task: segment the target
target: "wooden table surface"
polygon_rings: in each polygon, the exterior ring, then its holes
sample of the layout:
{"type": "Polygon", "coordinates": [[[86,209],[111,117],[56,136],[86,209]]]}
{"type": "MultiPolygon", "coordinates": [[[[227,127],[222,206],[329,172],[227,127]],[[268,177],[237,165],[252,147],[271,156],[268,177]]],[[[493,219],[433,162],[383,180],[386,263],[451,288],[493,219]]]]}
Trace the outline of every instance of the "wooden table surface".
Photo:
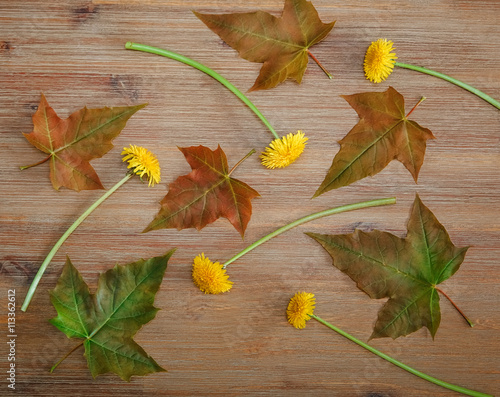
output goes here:
{"type": "Polygon", "coordinates": [[[312,50],[336,78],[329,80],[311,60],[301,86],[290,80],[272,90],[252,92],[247,95],[281,135],[301,129],[310,137],[305,153],[294,165],[282,170],[266,170],[254,154],[233,175],[255,188],[263,197],[253,200],[253,213],[244,240],[224,218],[199,231],[166,229],[140,234],[156,213],[169,183],[190,170],[177,146],[204,145],[214,149],[220,144],[232,165],[251,149],[263,150],[272,138],[267,129],[245,105],[213,79],[183,64],[154,55],[124,50],[126,40],[173,50],[212,67],[245,92],[253,84],[261,65],[243,60],[190,12],[226,13],[262,10],[280,16],[283,0],[171,0],[20,1],[0,0],[0,239],[0,364],[0,395],[45,396],[251,395],[322,396],[447,396],[456,395],[389,364],[312,320],[303,331],[295,329],[286,322],[285,307],[296,290],[316,293],[316,314],[366,342],[383,301],[371,299],[333,265],[327,253],[303,232],[336,233],[378,229],[404,237],[409,213],[416,192],[444,225],[457,246],[471,246],[459,271],[441,286],[477,325],[470,329],[448,301],[441,299],[442,321],[434,341],[426,328],[400,339],[371,339],[370,345],[415,368],[446,381],[491,394],[500,393],[500,280],[499,166],[500,112],[479,98],[443,80],[400,68],[378,86],[364,79],[362,64],[367,45],[381,36],[394,41],[399,61],[420,65],[446,73],[500,99],[500,2],[496,0],[419,0],[349,1],[313,0],[323,22],[337,21],[332,33],[312,50]],[[159,255],[177,246],[154,304],[161,309],[155,319],[141,329],[135,338],[168,372],[133,378],[128,384],[111,373],[92,380],[82,350],[76,351],[51,374],[47,369],[76,344],[47,322],[56,315],[47,291],[55,286],[67,254],[94,291],[99,274],[116,265],[159,255]],[[43,156],[21,134],[32,131],[32,119],[42,91],[61,118],[82,107],[120,106],[150,103],[130,119],[109,154],[91,162],[108,189],[124,175],[120,150],[131,143],[149,148],[157,155],[162,167],[162,184],[149,189],[135,177],[104,202],[64,243],[44,276],[27,313],[19,310],[32,278],[53,244],[83,211],[104,192],[52,189],[47,164],[21,172],[18,166],[38,162],[43,156]],[[432,130],[437,139],[429,141],[418,185],[398,161],[374,176],[311,200],[338,150],[337,142],[358,122],[357,114],[340,95],[384,90],[391,85],[406,98],[407,110],[423,96],[428,97],[411,116],[415,121],[432,130]],[[235,287],[224,295],[204,295],[192,284],[190,271],[193,258],[202,251],[212,259],[224,261],[277,227],[310,213],[340,205],[396,195],[397,205],[340,214],[300,226],[260,246],[227,268],[235,287]],[[7,290],[16,291],[16,391],[7,389],[7,290]]]}

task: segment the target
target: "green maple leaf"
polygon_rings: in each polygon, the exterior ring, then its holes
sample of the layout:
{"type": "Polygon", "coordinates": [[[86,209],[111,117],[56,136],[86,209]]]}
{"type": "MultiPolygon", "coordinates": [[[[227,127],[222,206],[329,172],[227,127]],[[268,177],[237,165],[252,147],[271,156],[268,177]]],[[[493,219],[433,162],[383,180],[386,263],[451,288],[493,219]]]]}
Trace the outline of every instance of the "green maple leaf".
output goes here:
{"type": "MultiPolygon", "coordinates": [[[[171,250],[164,255],[146,260],[141,260],[122,266],[117,265],[100,276],[96,294],[91,294],[86,283],[68,258],[55,288],[51,293],[51,301],[59,315],[49,321],[69,337],[83,339],[70,353],[83,344],[89,368],[93,377],[112,371],[128,382],[132,375],[145,375],[151,373],[165,371],[132,338],[142,326],[152,320],[159,309],[154,306],[154,299],[163,278],[169,259],[175,250],[171,250]]],[[[53,367],[51,371],[69,355],[69,353],[53,367]]]]}
{"type": "Polygon", "coordinates": [[[335,22],[325,24],[321,22],[318,13],[310,1],[303,0],[285,0],[282,17],[278,18],[266,12],[236,13],[224,15],[193,13],[229,45],[238,51],[240,56],[249,61],[263,63],[259,76],[250,90],[269,89],[274,87],[289,78],[294,79],[300,84],[308,63],[309,48],[324,39],[329,33],[333,27],[335,22]]]}
{"type": "Polygon", "coordinates": [[[446,230],[433,214],[421,201],[417,194],[407,227],[407,238],[400,238],[392,234],[376,230],[369,233],[358,230],[351,234],[339,235],[324,235],[312,233],[307,234],[320,243],[333,258],[333,264],[357,283],[357,287],[366,293],[373,299],[390,298],[380,310],[371,338],[386,337],[396,338],[416,331],[424,326],[428,328],[433,338],[438,328],[441,317],[439,304],[438,285],[453,275],[459,268],[469,247],[458,248],[452,243],[446,230]]]}

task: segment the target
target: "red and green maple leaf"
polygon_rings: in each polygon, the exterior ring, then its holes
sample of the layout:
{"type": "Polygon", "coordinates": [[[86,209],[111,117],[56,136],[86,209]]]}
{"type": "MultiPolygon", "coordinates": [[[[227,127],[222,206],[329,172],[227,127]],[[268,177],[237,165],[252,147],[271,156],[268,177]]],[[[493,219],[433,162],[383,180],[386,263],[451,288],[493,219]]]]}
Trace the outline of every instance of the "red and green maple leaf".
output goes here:
{"type": "Polygon", "coordinates": [[[161,209],[157,215],[144,232],[165,228],[175,228],[179,230],[187,228],[195,228],[199,230],[221,217],[226,217],[239,233],[243,236],[252,212],[251,199],[260,196],[258,192],[243,182],[231,177],[233,171],[252,151],[229,170],[226,156],[220,146],[214,151],[202,145],[195,147],[178,148],[184,155],[192,170],[189,174],[178,177],[176,181],[170,184],[168,193],[161,202],[161,209]]]}
{"type": "MultiPolygon", "coordinates": [[[[438,292],[450,298],[436,286],[452,276],[459,268],[464,259],[468,247],[457,247],[452,243],[446,230],[433,214],[421,201],[417,194],[408,223],[406,238],[401,238],[389,233],[376,230],[369,232],[357,230],[351,234],[337,235],[307,234],[321,244],[333,259],[333,265],[346,274],[356,283],[357,287],[374,299],[390,298],[380,310],[371,338],[388,337],[394,338],[407,335],[425,326],[434,337],[439,326],[441,317],[438,292]]],[[[471,326],[472,324],[452,302],[471,326]]]]}
{"type": "Polygon", "coordinates": [[[276,17],[266,12],[260,11],[248,13],[238,13],[217,15],[194,12],[196,16],[229,45],[238,51],[241,57],[252,62],[263,63],[259,76],[250,90],[267,89],[273,88],[287,79],[293,79],[300,83],[302,79],[308,63],[308,57],[311,56],[325,72],[329,75],[317,60],[310,52],[309,48],[324,39],[329,33],[336,22],[322,23],[315,8],[310,1],[302,0],[286,0],[281,18],[276,17]]]}
{"type": "Polygon", "coordinates": [[[78,191],[104,188],[96,172],[90,164],[90,160],[101,157],[113,148],[112,140],[119,135],[129,118],[147,104],[125,107],[106,107],[98,109],[89,109],[85,107],[73,113],[66,119],[59,118],[42,93],[39,106],[33,117],[34,128],[32,132],[24,135],[31,144],[48,155],[41,161],[33,165],[21,167],[22,170],[50,161],[50,179],[54,188],[58,190],[62,186],[78,191]]]}
{"type": "Polygon", "coordinates": [[[360,120],[343,139],[339,141],[340,147],[324,180],[313,196],[316,197],[331,190],[346,186],[365,177],[374,175],[380,172],[394,159],[400,161],[412,175],[416,183],[420,169],[423,164],[427,140],[435,138],[431,131],[408,118],[416,106],[406,116],[403,96],[390,86],[385,92],[371,92],[342,96],[358,113],[360,120]]]}

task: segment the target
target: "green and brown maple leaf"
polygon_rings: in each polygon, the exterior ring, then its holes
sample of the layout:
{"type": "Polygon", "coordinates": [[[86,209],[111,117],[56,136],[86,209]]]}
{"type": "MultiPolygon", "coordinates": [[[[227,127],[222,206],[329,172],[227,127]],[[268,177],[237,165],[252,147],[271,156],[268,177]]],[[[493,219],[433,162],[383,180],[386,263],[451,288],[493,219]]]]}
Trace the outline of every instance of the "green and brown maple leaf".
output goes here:
{"type": "Polygon", "coordinates": [[[221,217],[226,217],[239,233],[243,236],[252,213],[251,199],[260,196],[258,192],[243,182],[231,177],[232,172],[235,168],[229,170],[226,156],[220,146],[214,151],[204,146],[179,148],[184,155],[192,170],[189,174],[178,177],[176,181],[170,184],[168,193],[161,202],[161,209],[154,219],[143,232],[165,228],[175,228],[179,230],[187,228],[195,228],[199,230],[221,217]]]}
{"type": "Polygon", "coordinates": [[[321,244],[333,259],[333,265],[346,274],[356,283],[357,287],[374,299],[390,298],[379,311],[371,338],[388,337],[394,338],[407,335],[425,326],[434,337],[439,326],[441,318],[437,285],[451,277],[459,268],[464,259],[468,247],[457,248],[451,241],[445,228],[417,196],[414,202],[408,224],[406,238],[401,238],[389,233],[376,230],[369,232],[357,230],[351,234],[337,235],[307,234],[321,244]]]}
{"type": "Polygon", "coordinates": [[[89,109],[85,107],[73,113],[66,119],[59,118],[54,110],[48,103],[44,95],[42,94],[39,106],[33,117],[34,128],[32,132],[24,135],[29,142],[38,149],[48,155],[44,160],[30,166],[20,167],[24,169],[50,161],[50,179],[54,188],[58,191],[61,186],[78,191],[104,188],[96,172],[90,164],[90,160],[101,157],[113,148],[112,140],[117,137],[130,117],[137,111],[146,106],[146,104],[126,107],[106,107],[98,109],[89,109]]]}
{"type": "MultiPolygon", "coordinates": [[[[164,255],[146,260],[140,260],[123,266],[117,265],[100,276],[96,294],[91,294],[86,283],[68,258],[55,288],[51,293],[51,301],[59,315],[49,321],[69,338],[83,339],[72,351],[83,344],[89,369],[93,377],[110,372],[115,373],[128,382],[133,375],[144,375],[165,370],[134,341],[133,337],[142,326],[152,320],[159,309],[153,306],[154,300],[166,270],[168,261],[175,250],[171,250],[164,255]]],[[[62,361],[60,360],[51,371],[62,361]]]]}
{"type": "Polygon", "coordinates": [[[412,175],[416,183],[420,169],[423,164],[427,140],[435,138],[430,130],[407,118],[410,113],[405,115],[404,97],[390,86],[385,92],[371,92],[342,96],[358,113],[360,120],[343,139],[339,141],[340,147],[324,180],[313,196],[316,197],[328,191],[349,185],[363,178],[377,174],[381,171],[394,159],[400,161],[412,175]]]}
{"type": "Polygon", "coordinates": [[[196,16],[229,45],[238,51],[241,57],[252,62],[263,63],[259,76],[250,90],[269,89],[274,87],[289,78],[301,82],[308,63],[309,48],[324,39],[329,33],[333,27],[335,22],[325,24],[321,21],[315,8],[310,1],[302,0],[285,0],[282,16],[278,18],[266,12],[261,11],[246,13],[218,14],[205,14],[194,12],[196,16]]]}

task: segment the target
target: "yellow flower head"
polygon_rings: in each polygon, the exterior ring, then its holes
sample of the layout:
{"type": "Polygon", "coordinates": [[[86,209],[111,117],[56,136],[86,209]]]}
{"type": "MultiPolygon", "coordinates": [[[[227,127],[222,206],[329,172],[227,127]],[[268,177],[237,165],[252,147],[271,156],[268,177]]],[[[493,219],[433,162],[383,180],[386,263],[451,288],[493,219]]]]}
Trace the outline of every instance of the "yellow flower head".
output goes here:
{"type": "Polygon", "coordinates": [[[194,258],[192,273],[193,282],[201,291],[207,294],[218,294],[226,292],[232,288],[233,282],[229,281],[226,271],[219,262],[213,262],[202,253],[194,258]]]}
{"type": "Polygon", "coordinates": [[[289,133],[288,135],[278,139],[274,139],[261,155],[261,161],[264,166],[271,169],[278,168],[283,168],[294,162],[301,154],[304,150],[306,142],[308,139],[300,129],[296,134],[289,133]]]}
{"type": "Polygon", "coordinates": [[[145,148],[133,145],[130,145],[130,148],[124,148],[121,154],[123,156],[122,161],[128,161],[128,168],[132,168],[132,172],[140,176],[141,178],[146,174],[151,187],[160,182],[160,167],[157,158],[149,151],[145,148]]]}
{"type": "Polygon", "coordinates": [[[375,83],[379,83],[386,79],[392,72],[397,58],[395,53],[393,52],[393,42],[386,39],[379,39],[376,41],[371,43],[366,53],[364,61],[364,71],[367,79],[375,83]]]}
{"type": "Polygon", "coordinates": [[[311,318],[310,315],[312,315],[314,311],[315,305],[315,301],[314,294],[305,292],[298,292],[291,298],[286,311],[287,315],[288,322],[296,328],[301,329],[305,328],[306,322],[311,318]]]}

